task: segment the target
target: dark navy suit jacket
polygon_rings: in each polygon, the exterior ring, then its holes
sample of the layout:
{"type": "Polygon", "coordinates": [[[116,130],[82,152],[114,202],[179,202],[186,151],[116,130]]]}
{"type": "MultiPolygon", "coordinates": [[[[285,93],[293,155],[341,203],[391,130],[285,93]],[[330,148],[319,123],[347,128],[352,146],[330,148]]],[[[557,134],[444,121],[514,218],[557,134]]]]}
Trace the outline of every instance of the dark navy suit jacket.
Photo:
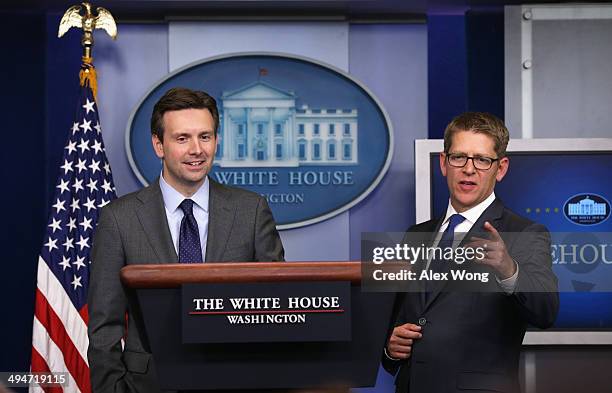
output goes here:
{"type": "MultiPolygon", "coordinates": [[[[557,279],[551,269],[552,265],[549,233],[544,226],[521,217],[506,209],[500,200],[496,199],[483,213],[464,239],[463,245],[472,235],[479,236],[482,232],[485,221],[489,221],[501,234],[510,255],[519,266],[515,292],[510,295],[502,291],[493,274],[493,270],[483,265],[469,265],[472,271],[490,272],[489,282],[474,290],[460,286],[465,284],[450,281],[437,286],[424,305],[420,293],[411,291],[398,295],[395,326],[409,322],[422,325],[422,338],[414,342],[410,359],[401,361],[394,361],[383,356],[383,367],[396,376],[396,391],[404,393],[451,393],[469,391],[519,393],[518,372],[519,357],[523,338],[528,325],[544,328],[551,326],[555,321],[559,305],[557,279]]],[[[409,233],[422,232],[436,234],[441,225],[443,217],[410,227],[409,233]]]]}

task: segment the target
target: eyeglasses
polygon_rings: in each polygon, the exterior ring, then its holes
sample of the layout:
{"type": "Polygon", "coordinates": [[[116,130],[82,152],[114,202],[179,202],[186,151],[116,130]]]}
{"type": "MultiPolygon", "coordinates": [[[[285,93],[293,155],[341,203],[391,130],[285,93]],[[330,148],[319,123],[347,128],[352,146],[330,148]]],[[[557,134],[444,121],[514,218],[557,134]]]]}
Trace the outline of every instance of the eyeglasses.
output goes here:
{"type": "Polygon", "coordinates": [[[467,164],[468,160],[472,160],[472,162],[475,168],[481,170],[486,170],[490,169],[494,162],[499,161],[499,158],[494,158],[482,156],[476,156],[470,157],[464,154],[456,153],[450,153],[446,155],[447,162],[452,166],[459,168],[463,168],[467,164]]]}

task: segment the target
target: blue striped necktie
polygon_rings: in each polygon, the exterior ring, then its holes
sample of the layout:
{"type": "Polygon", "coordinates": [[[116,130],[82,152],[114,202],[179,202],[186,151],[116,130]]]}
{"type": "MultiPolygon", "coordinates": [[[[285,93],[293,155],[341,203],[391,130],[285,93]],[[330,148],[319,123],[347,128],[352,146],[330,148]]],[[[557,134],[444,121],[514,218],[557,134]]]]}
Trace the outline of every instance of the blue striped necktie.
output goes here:
{"type": "MultiPolygon", "coordinates": [[[[437,247],[441,249],[444,255],[444,248],[453,247],[454,236],[455,228],[465,220],[465,217],[459,214],[452,214],[449,219],[449,223],[440,240],[437,247]]],[[[449,265],[452,261],[432,259],[428,270],[435,273],[445,272],[449,269],[449,265]]],[[[426,304],[431,294],[433,286],[434,288],[433,282],[426,281],[424,296],[424,304],[426,304]]]]}

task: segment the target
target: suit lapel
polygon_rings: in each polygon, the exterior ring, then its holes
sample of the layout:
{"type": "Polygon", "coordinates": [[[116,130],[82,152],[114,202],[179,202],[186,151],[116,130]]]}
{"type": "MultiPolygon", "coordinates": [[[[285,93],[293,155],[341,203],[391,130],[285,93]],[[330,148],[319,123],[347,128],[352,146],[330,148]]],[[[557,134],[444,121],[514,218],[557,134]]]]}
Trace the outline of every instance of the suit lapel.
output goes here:
{"type": "Polygon", "coordinates": [[[163,199],[159,186],[158,179],[154,183],[140,191],[137,197],[143,203],[137,209],[136,213],[141,224],[148,241],[157,257],[157,263],[178,263],[178,258],[172,240],[167,220],[163,199]]]}
{"type": "MultiPolygon", "coordinates": [[[[417,286],[416,293],[419,296],[412,296],[414,309],[424,311],[425,305],[423,302],[423,291],[425,291],[425,282],[421,280],[417,280],[416,283],[417,286]]],[[[423,232],[427,233],[430,235],[427,242],[424,244],[432,245],[439,230],[439,229],[443,222],[444,217],[440,217],[437,221],[433,221],[429,227],[423,228],[423,232]]],[[[416,276],[418,279],[422,271],[425,270],[428,261],[426,259],[422,259],[415,270],[416,276]]]]}
{"type": "Polygon", "coordinates": [[[466,235],[462,241],[460,245],[464,245],[470,237],[475,236],[482,236],[484,231],[484,223],[488,221],[499,231],[502,228],[498,228],[495,224],[501,217],[504,210],[504,206],[500,199],[496,198],[490,206],[483,212],[479,218],[466,235]]]}
{"type": "MultiPolygon", "coordinates": [[[[471,237],[475,236],[482,237],[484,223],[488,221],[499,230],[495,224],[502,215],[504,208],[503,203],[497,197],[493,202],[481,215],[464,237],[458,247],[461,247],[468,243],[471,237]]],[[[433,293],[429,296],[427,304],[424,305],[424,310],[428,309],[436,298],[438,297],[444,288],[449,282],[450,281],[439,281],[435,287],[433,293]]],[[[439,221],[434,234],[434,239],[437,232],[438,232],[444,218],[443,216],[439,221]]],[[[449,267],[448,271],[450,271],[449,267]]]]}
{"type": "Polygon", "coordinates": [[[213,180],[209,177],[210,184],[209,207],[208,232],[205,261],[210,262],[221,261],[234,223],[236,210],[234,206],[234,201],[230,192],[224,187],[213,180]]]}

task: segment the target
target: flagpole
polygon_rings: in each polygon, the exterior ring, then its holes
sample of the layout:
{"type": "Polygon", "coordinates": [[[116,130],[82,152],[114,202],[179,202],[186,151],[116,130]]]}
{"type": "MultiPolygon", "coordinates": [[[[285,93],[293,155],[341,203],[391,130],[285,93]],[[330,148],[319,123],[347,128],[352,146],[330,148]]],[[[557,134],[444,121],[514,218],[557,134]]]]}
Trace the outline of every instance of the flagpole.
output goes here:
{"type": "MultiPolygon", "coordinates": [[[[32,341],[31,372],[58,377],[61,383],[44,386],[44,391],[54,388],[60,388],[67,393],[91,393],[90,371],[87,353],[89,344],[87,335],[88,313],[87,297],[89,282],[90,252],[100,209],[117,197],[109,163],[106,156],[96,102],[97,85],[92,53],[94,29],[103,29],[115,40],[117,33],[116,23],[107,9],[97,7],[95,15],[89,2],[69,7],[59,25],[58,37],[62,37],[71,27],[83,29],[81,43],[83,47],[82,63],[79,75],[80,92],[76,116],[63,152],[62,163],[57,180],[46,232],[38,259],[32,341]]],[[[31,393],[43,391],[43,386],[33,383],[28,387],[31,393]]]]}
{"type": "Polygon", "coordinates": [[[60,22],[58,33],[58,38],[62,37],[73,27],[81,29],[83,32],[81,40],[81,44],[83,48],[82,63],[82,69],[80,73],[80,80],[81,86],[88,86],[92,91],[95,99],[97,96],[97,81],[93,60],[92,53],[94,41],[93,31],[96,29],[103,29],[114,40],[116,40],[117,34],[117,27],[113,16],[107,9],[100,7],[96,8],[97,15],[92,14],[92,4],[85,2],[81,5],[75,5],[69,8],[64,14],[60,22]]]}

